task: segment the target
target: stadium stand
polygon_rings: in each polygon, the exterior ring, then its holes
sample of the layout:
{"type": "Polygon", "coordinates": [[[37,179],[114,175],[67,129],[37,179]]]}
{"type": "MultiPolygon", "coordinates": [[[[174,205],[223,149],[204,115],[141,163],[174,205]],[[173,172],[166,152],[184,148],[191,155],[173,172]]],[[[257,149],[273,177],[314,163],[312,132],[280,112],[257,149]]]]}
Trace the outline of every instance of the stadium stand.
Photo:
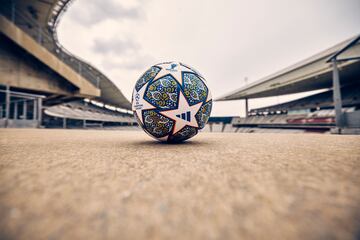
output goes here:
{"type": "MultiPolygon", "coordinates": [[[[332,97],[332,90],[327,90],[327,91],[317,94],[296,100],[285,103],[251,110],[247,118],[237,118],[231,123],[235,126],[240,127],[252,127],[256,128],[259,127],[276,128],[280,127],[285,128],[310,128],[314,129],[317,127],[326,131],[335,126],[335,112],[332,97]]],[[[357,113],[360,108],[360,101],[359,97],[360,93],[360,86],[356,84],[348,86],[342,88],[343,104],[343,110],[345,117],[351,114],[357,113]]]]}
{"type": "MultiPolygon", "coordinates": [[[[290,110],[295,111],[295,110],[310,109],[329,108],[333,108],[334,106],[332,98],[333,98],[332,92],[333,91],[329,90],[324,92],[296,100],[277,105],[254,109],[249,112],[249,115],[256,115],[265,113],[269,113],[274,114],[278,112],[286,113],[290,110]]],[[[352,85],[345,86],[341,89],[342,97],[343,107],[360,106],[360,85],[354,84],[352,85]]]]}
{"type": "Polygon", "coordinates": [[[45,109],[46,118],[45,116],[44,121],[49,123],[45,124],[49,127],[55,127],[72,128],[81,127],[86,128],[93,127],[126,126],[133,126],[137,125],[135,120],[132,114],[128,113],[120,112],[115,109],[112,110],[105,107],[100,107],[93,104],[89,101],[88,102],[82,101],[77,101],[58,105],[56,105],[45,109]]]}
{"type": "MultiPolygon", "coordinates": [[[[110,106],[127,110],[131,109],[131,104],[113,82],[93,66],[66,50],[59,42],[57,38],[56,30],[62,15],[71,3],[71,0],[49,0],[45,1],[29,0],[2,0],[0,6],[0,113],[0,127],[40,127],[43,123],[43,111],[46,107],[45,115],[51,112],[48,107],[89,98],[110,106]],[[27,110],[28,114],[18,114],[20,106],[22,111],[27,110]]],[[[133,119],[126,118],[127,123],[131,124],[133,119]]],[[[113,119],[110,115],[102,120],[113,119]]]]}

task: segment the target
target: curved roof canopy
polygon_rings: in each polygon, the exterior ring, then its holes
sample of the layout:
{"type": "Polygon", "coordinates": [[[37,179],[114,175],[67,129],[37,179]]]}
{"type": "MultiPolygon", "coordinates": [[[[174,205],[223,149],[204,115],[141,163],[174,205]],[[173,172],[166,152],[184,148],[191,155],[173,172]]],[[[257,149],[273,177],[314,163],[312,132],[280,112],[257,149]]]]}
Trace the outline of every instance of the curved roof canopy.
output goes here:
{"type": "MultiPolygon", "coordinates": [[[[332,64],[327,61],[341,50],[358,38],[357,36],[340,43],[311,57],[271,75],[223,96],[215,100],[216,101],[237,100],[242,99],[268,97],[289,94],[321,89],[332,87],[332,64]]],[[[339,62],[338,65],[340,72],[340,79],[342,86],[360,79],[360,60],[352,60],[348,61],[339,62]]],[[[351,48],[347,48],[346,51],[341,52],[341,58],[349,58],[357,56],[360,56],[360,42],[356,41],[351,48]]]]}
{"type": "Polygon", "coordinates": [[[80,74],[92,84],[100,89],[101,93],[97,100],[126,109],[131,109],[131,105],[117,86],[113,82],[97,69],[85,61],[75,56],[65,49],[58,41],[56,32],[56,28],[62,15],[73,0],[3,0],[0,7],[2,11],[10,20],[14,20],[15,24],[22,28],[22,29],[35,39],[40,33],[47,36],[42,36],[42,45],[64,62],[80,74]]]}

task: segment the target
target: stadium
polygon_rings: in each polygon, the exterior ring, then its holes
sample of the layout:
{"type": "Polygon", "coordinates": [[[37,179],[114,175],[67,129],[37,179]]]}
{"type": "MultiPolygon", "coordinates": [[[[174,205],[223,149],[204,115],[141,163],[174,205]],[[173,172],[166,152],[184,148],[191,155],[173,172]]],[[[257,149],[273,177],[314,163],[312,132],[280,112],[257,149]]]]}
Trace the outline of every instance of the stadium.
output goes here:
{"type": "Polygon", "coordinates": [[[355,36],[284,69],[215,99],[215,103],[237,100],[245,101],[246,116],[212,116],[200,134],[191,140],[176,144],[160,143],[145,137],[138,127],[129,100],[112,80],[94,66],[65,49],[58,40],[57,29],[64,13],[71,7],[73,0],[2,0],[0,7],[0,239],[358,239],[360,235],[360,137],[360,35],[355,36]],[[315,91],[319,93],[282,103],[249,109],[249,100],[315,91]]]}

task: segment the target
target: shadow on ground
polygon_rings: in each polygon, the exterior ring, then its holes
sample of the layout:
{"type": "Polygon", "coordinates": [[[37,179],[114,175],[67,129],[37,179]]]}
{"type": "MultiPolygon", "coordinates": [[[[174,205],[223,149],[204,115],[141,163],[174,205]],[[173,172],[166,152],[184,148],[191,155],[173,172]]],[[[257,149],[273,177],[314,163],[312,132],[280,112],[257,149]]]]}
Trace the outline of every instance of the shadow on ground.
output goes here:
{"type": "Polygon", "coordinates": [[[155,146],[160,147],[175,146],[179,145],[180,146],[203,146],[210,145],[210,143],[205,141],[190,140],[186,141],[178,142],[162,142],[155,140],[142,140],[144,141],[139,141],[133,142],[129,145],[144,146],[150,146],[148,147],[155,146]]]}

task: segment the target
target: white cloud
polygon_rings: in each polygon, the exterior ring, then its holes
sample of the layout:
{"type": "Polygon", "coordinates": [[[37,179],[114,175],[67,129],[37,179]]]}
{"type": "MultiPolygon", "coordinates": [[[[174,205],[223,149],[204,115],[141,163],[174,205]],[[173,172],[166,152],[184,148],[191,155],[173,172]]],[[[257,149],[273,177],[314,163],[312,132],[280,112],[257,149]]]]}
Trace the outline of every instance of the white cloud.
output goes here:
{"type": "MultiPolygon", "coordinates": [[[[277,0],[272,1],[260,0],[251,1],[239,0],[196,0],[169,1],[165,0],[111,0],[101,1],[76,0],[63,17],[58,30],[61,43],[72,52],[93,64],[101,70],[115,82],[129,99],[135,82],[147,68],[156,63],[169,60],[181,61],[199,70],[206,78],[214,97],[218,97],[244,85],[244,77],[248,77],[248,83],[273,73],[352,36],[360,32],[360,0],[319,0],[315,1],[277,0]]],[[[243,111],[243,102],[214,103],[213,115],[237,115],[243,111]]],[[[292,98],[290,96],[277,98],[252,100],[249,107],[259,107],[292,98]]]]}
{"type": "Polygon", "coordinates": [[[139,51],[140,46],[136,41],[129,39],[124,40],[119,38],[114,38],[114,37],[110,39],[94,39],[94,42],[93,51],[101,55],[105,55],[112,54],[120,56],[126,55],[130,53],[135,53],[139,51]]]}
{"type": "Polygon", "coordinates": [[[141,19],[144,15],[140,6],[135,6],[125,7],[121,1],[111,0],[100,0],[102,1],[94,0],[87,0],[86,4],[82,4],[81,8],[77,9],[77,12],[73,11],[69,16],[73,21],[88,27],[92,25],[97,24],[102,21],[109,19],[115,19],[119,20],[128,19],[141,19]]]}

